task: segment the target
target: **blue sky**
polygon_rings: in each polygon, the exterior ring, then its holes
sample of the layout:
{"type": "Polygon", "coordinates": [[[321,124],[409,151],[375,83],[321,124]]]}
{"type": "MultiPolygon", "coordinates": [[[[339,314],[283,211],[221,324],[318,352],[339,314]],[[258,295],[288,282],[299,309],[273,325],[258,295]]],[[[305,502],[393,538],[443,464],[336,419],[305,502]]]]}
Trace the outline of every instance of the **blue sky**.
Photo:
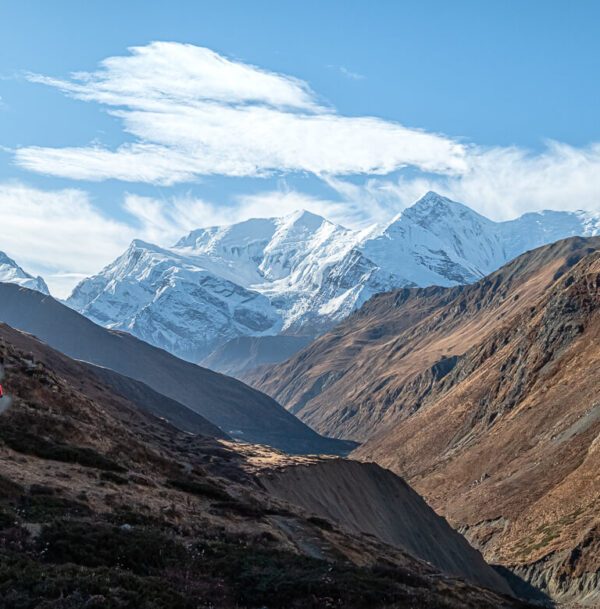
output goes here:
{"type": "Polygon", "coordinates": [[[600,208],[600,35],[600,3],[556,1],[303,2],[61,1],[3,1],[0,8],[0,207],[6,232],[0,239],[0,246],[32,271],[43,273],[56,292],[63,295],[78,278],[101,268],[135,235],[166,245],[193,226],[233,221],[252,215],[274,215],[305,206],[343,223],[358,225],[385,221],[432,187],[498,220],[531,210],[600,208]]]}

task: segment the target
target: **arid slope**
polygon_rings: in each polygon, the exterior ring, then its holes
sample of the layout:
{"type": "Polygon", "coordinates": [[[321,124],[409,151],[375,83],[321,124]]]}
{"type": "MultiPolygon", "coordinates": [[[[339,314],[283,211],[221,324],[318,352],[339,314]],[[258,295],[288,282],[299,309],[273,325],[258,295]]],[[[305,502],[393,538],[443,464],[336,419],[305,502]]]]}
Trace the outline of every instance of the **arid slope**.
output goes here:
{"type": "Polygon", "coordinates": [[[367,533],[391,545],[402,548],[449,574],[466,577],[472,581],[482,583],[492,588],[508,591],[506,585],[494,571],[482,567],[479,553],[459,534],[448,530],[448,526],[444,519],[440,518],[406,482],[391,472],[373,464],[337,459],[331,459],[306,466],[301,464],[288,466],[260,476],[260,480],[271,494],[300,507],[304,508],[307,512],[340,524],[354,533],[367,533]]]}
{"type": "MultiPolygon", "coordinates": [[[[318,468],[320,480],[332,462],[336,479],[348,468],[360,471],[359,479],[367,481],[374,475],[389,479],[401,505],[413,505],[410,524],[421,531],[429,547],[439,544],[465,577],[506,589],[477,553],[472,550],[401,481],[371,465],[311,457],[291,457],[264,447],[237,444],[181,432],[104,385],[85,366],[4,325],[0,335],[0,354],[5,370],[5,389],[0,430],[0,596],[12,606],[79,607],[198,609],[212,605],[223,609],[268,606],[274,609],[340,607],[348,609],[459,608],[518,609],[523,603],[453,578],[406,552],[402,545],[348,528],[344,522],[307,515],[302,507],[269,490],[265,481],[292,467],[318,468]]],[[[394,498],[381,488],[374,494],[372,510],[394,498]]],[[[336,482],[330,475],[326,487],[336,482]]],[[[353,501],[351,491],[344,499],[353,501]]]]}
{"type": "Polygon", "coordinates": [[[460,356],[451,372],[435,384],[422,407],[416,413],[372,438],[355,453],[357,458],[377,462],[407,478],[430,503],[481,548],[488,561],[509,566],[559,599],[600,605],[600,252],[591,253],[560,275],[539,299],[516,317],[498,324],[493,333],[460,356]]]}
{"type": "Polygon", "coordinates": [[[451,370],[458,357],[533,306],[552,284],[559,269],[572,264],[587,252],[600,248],[600,238],[572,238],[526,253],[491,275],[472,285],[449,288],[434,287],[398,290],[376,296],[369,301],[355,314],[284,363],[263,369],[243,379],[273,397],[320,433],[363,442],[380,430],[415,412],[427,398],[433,386],[451,370]]]}
{"type": "Polygon", "coordinates": [[[448,289],[402,290],[374,297],[356,315],[284,364],[273,368],[255,383],[323,432],[339,427],[339,436],[367,440],[352,456],[381,464],[404,477],[430,504],[481,549],[488,562],[504,564],[558,599],[600,605],[600,239],[572,238],[527,253],[474,285],[448,289]]]}

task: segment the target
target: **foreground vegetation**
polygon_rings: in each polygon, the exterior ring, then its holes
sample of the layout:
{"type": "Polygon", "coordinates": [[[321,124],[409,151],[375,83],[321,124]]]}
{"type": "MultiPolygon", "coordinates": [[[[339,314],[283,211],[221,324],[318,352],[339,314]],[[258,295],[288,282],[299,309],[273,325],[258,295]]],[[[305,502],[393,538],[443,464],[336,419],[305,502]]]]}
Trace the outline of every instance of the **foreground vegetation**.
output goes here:
{"type": "Polygon", "coordinates": [[[34,495],[22,493],[0,511],[0,606],[4,609],[130,609],[189,609],[203,607],[257,607],[288,608],[353,607],[357,609],[388,606],[407,600],[407,585],[411,588],[412,602],[418,603],[419,589],[425,593],[426,581],[407,574],[403,582],[397,570],[385,566],[364,569],[348,564],[335,564],[274,548],[268,535],[249,537],[214,534],[191,538],[166,522],[148,522],[132,513],[94,515],[81,504],[47,494],[34,495]],[[34,517],[42,525],[34,531],[26,521],[34,517]]]}

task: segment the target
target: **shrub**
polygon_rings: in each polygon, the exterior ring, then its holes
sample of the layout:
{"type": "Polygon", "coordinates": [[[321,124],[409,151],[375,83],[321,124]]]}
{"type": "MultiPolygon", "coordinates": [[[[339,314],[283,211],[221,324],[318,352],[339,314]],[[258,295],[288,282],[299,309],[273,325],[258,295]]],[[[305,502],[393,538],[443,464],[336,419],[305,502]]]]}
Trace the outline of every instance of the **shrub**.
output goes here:
{"type": "Polygon", "coordinates": [[[111,471],[105,471],[100,474],[100,479],[103,481],[110,482],[119,485],[126,485],[130,482],[125,478],[111,471]]]}
{"type": "Polygon", "coordinates": [[[18,509],[25,519],[36,522],[48,522],[56,518],[65,517],[83,517],[88,515],[92,512],[86,504],[65,498],[52,495],[24,495],[19,499],[18,509]]]}
{"type": "Polygon", "coordinates": [[[9,511],[0,508],[0,530],[12,527],[17,520],[14,514],[9,511]]]}
{"type": "Polygon", "coordinates": [[[8,478],[0,474],[0,497],[10,498],[11,497],[15,497],[21,495],[24,491],[23,487],[19,484],[8,478]]]}
{"type": "Polygon", "coordinates": [[[80,609],[84,607],[88,609],[193,609],[200,604],[186,599],[168,582],[161,578],[149,577],[139,577],[134,574],[107,568],[91,569],[74,565],[56,565],[42,564],[28,558],[11,555],[0,554],[0,607],[10,609],[80,609]]]}
{"type": "Polygon", "coordinates": [[[308,522],[309,522],[322,529],[328,531],[334,531],[334,526],[330,521],[317,516],[311,516],[307,518],[308,522]]]}
{"type": "Polygon", "coordinates": [[[0,428],[0,439],[13,450],[21,453],[33,455],[40,458],[71,463],[76,463],[83,466],[109,471],[122,472],[126,469],[109,458],[88,447],[81,447],[55,442],[23,430],[15,430],[13,427],[0,428]]]}
{"type": "Polygon", "coordinates": [[[267,606],[273,609],[336,607],[368,609],[385,606],[403,598],[403,592],[397,583],[398,573],[394,570],[360,568],[347,564],[333,564],[326,561],[268,548],[252,547],[241,547],[232,543],[217,543],[202,548],[197,554],[202,557],[202,567],[215,577],[222,577],[232,589],[237,603],[243,607],[256,607],[267,606]]]}
{"type": "Polygon", "coordinates": [[[43,528],[38,541],[38,546],[46,561],[56,563],[73,563],[88,567],[114,567],[134,572],[139,575],[147,575],[185,558],[185,549],[171,538],[155,529],[142,527],[125,528],[102,523],[70,522],[56,522],[43,528]]]}
{"type": "Polygon", "coordinates": [[[187,478],[168,479],[167,482],[168,485],[176,489],[190,494],[220,501],[228,501],[232,499],[228,492],[217,485],[206,482],[201,482],[187,478]]]}

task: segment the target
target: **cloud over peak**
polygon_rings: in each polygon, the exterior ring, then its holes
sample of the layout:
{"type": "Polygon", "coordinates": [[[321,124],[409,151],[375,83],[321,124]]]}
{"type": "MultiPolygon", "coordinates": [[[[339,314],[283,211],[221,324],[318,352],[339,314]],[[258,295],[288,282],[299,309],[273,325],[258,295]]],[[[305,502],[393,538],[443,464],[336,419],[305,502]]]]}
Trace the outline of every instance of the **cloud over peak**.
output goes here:
{"type": "Polygon", "coordinates": [[[190,181],[202,175],[263,176],[278,172],[308,172],[317,175],[386,174],[407,166],[438,173],[453,174],[464,171],[466,151],[464,145],[450,138],[374,117],[346,117],[322,103],[306,82],[226,58],[209,49],[181,43],[155,42],[143,47],[131,47],[129,55],[104,59],[96,72],[76,73],[66,80],[31,74],[29,80],[54,87],[75,98],[104,105],[122,121],[124,130],[135,137],[135,141],[112,150],[95,146],[62,148],[28,147],[17,150],[16,161],[24,168],[41,173],[82,180],[101,180],[113,178],[125,181],[167,184],[190,181]]]}
{"type": "MultiPolygon", "coordinates": [[[[16,163],[30,171],[77,180],[98,181],[113,179],[131,183],[170,185],[196,181],[205,176],[264,177],[298,173],[314,174],[335,191],[336,216],[358,224],[384,220],[431,188],[456,200],[465,201],[493,219],[505,219],[536,209],[598,209],[600,205],[600,143],[579,147],[552,141],[535,153],[518,147],[484,147],[373,116],[344,116],[322,100],[305,81],[229,58],[205,48],[183,43],[155,42],[130,49],[128,54],[104,59],[95,71],[74,73],[68,80],[30,74],[30,81],[51,86],[74,98],[99,104],[119,120],[123,130],[123,143],[113,149],[97,145],[62,147],[27,146],[16,150],[16,163]]],[[[262,204],[268,209],[276,197],[246,198],[246,203],[262,204]]],[[[330,192],[324,196],[330,209],[333,204],[330,192]]]]}

